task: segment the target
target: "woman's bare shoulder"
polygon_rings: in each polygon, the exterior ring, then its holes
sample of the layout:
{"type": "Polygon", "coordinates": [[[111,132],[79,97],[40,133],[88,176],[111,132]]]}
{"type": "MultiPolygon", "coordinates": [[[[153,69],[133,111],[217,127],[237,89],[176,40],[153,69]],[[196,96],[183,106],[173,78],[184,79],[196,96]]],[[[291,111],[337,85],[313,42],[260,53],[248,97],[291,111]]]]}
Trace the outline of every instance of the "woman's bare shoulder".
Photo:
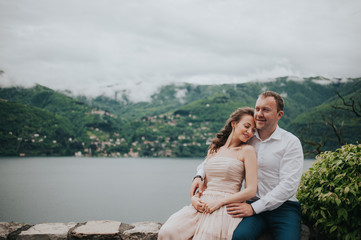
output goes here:
{"type": "Polygon", "coordinates": [[[255,148],[251,145],[247,144],[243,146],[242,149],[243,151],[248,152],[255,152],[255,148]]]}
{"type": "Polygon", "coordinates": [[[240,150],[238,155],[240,160],[244,162],[246,158],[247,159],[251,157],[249,156],[255,155],[255,150],[253,146],[246,144],[248,145],[243,145],[240,150]]]}

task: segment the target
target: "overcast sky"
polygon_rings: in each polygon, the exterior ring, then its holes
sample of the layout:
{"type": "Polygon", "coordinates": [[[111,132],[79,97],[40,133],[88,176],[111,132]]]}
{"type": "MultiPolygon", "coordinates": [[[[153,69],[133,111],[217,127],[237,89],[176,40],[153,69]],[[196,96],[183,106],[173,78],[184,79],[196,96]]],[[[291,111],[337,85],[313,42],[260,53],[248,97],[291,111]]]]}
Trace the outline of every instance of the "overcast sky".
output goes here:
{"type": "Polygon", "coordinates": [[[0,0],[0,69],[5,72],[0,78],[0,86],[19,85],[30,86],[36,83],[60,90],[68,89],[77,94],[95,95],[125,89],[131,94],[133,100],[144,100],[162,84],[187,82],[199,84],[238,83],[287,76],[361,77],[361,0],[304,0],[300,1],[282,0],[245,1],[239,0],[30,0],[0,0]]]}

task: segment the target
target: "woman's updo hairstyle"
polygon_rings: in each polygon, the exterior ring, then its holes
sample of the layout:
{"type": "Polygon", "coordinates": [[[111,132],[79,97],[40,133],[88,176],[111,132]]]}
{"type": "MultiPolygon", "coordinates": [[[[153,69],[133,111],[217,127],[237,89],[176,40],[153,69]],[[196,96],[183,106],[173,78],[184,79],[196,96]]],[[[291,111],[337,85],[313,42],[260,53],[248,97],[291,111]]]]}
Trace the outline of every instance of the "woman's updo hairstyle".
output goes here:
{"type": "Polygon", "coordinates": [[[212,142],[209,147],[211,153],[217,152],[217,150],[225,144],[228,138],[232,131],[232,122],[236,122],[237,123],[241,120],[244,115],[249,115],[253,117],[254,115],[254,109],[249,107],[242,107],[244,108],[239,108],[232,113],[224,126],[212,141],[212,142]]]}

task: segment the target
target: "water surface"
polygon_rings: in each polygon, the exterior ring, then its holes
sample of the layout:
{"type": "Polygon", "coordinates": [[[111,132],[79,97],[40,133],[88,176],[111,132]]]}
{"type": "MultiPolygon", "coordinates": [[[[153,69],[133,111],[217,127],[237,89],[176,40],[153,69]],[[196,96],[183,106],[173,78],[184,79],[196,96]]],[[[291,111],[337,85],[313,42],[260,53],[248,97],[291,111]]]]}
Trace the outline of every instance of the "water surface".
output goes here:
{"type": "MultiPolygon", "coordinates": [[[[84,222],[88,220],[114,220],[129,223],[144,221],[153,221],[164,222],[171,214],[189,203],[189,188],[197,167],[203,159],[161,158],[87,158],[65,157],[34,157],[32,158],[0,158],[0,221],[7,221],[24,222],[33,224],[44,222],[84,222]]],[[[305,160],[304,170],[309,168],[313,160],[305,160]]]]}

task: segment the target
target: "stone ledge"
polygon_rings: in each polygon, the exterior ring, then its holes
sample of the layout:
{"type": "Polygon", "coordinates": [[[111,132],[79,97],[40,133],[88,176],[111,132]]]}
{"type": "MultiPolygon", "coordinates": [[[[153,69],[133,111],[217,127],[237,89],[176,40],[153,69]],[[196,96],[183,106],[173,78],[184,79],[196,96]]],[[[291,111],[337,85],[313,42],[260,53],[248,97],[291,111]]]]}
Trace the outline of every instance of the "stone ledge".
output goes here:
{"type": "MultiPolygon", "coordinates": [[[[128,224],[117,221],[101,220],[96,221],[90,221],[83,223],[76,223],[72,222],[68,223],[44,223],[32,225],[10,222],[0,222],[0,240],[77,240],[81,239],[92,240],[106,240],[110,239],[131,240],[156,240],[159,230],[163,224],[155,222],[140,222],[128,224]]],[[[308,227],[302,224],[301,240],[308,240],[310,235],[310,231],[308,227]]],[[[270,234],[265,233],[257,240],[272,240],[270,234]]]]}
{"type": "Polygon", "coordinates": [[[83,223],[44,223],[32,225],[10,222],[0,222],[0,240],[12,239],[17,240],[70,240],[87,239],[105,240],[110,239],[133,240],[141,239],[152,240],[156,240],[159,230],[162,225],[161,223],[151,222],[139,222],[131,224],[128,224],[116,221],[102,220],[97,221],[90,221],[83,223]]]}

